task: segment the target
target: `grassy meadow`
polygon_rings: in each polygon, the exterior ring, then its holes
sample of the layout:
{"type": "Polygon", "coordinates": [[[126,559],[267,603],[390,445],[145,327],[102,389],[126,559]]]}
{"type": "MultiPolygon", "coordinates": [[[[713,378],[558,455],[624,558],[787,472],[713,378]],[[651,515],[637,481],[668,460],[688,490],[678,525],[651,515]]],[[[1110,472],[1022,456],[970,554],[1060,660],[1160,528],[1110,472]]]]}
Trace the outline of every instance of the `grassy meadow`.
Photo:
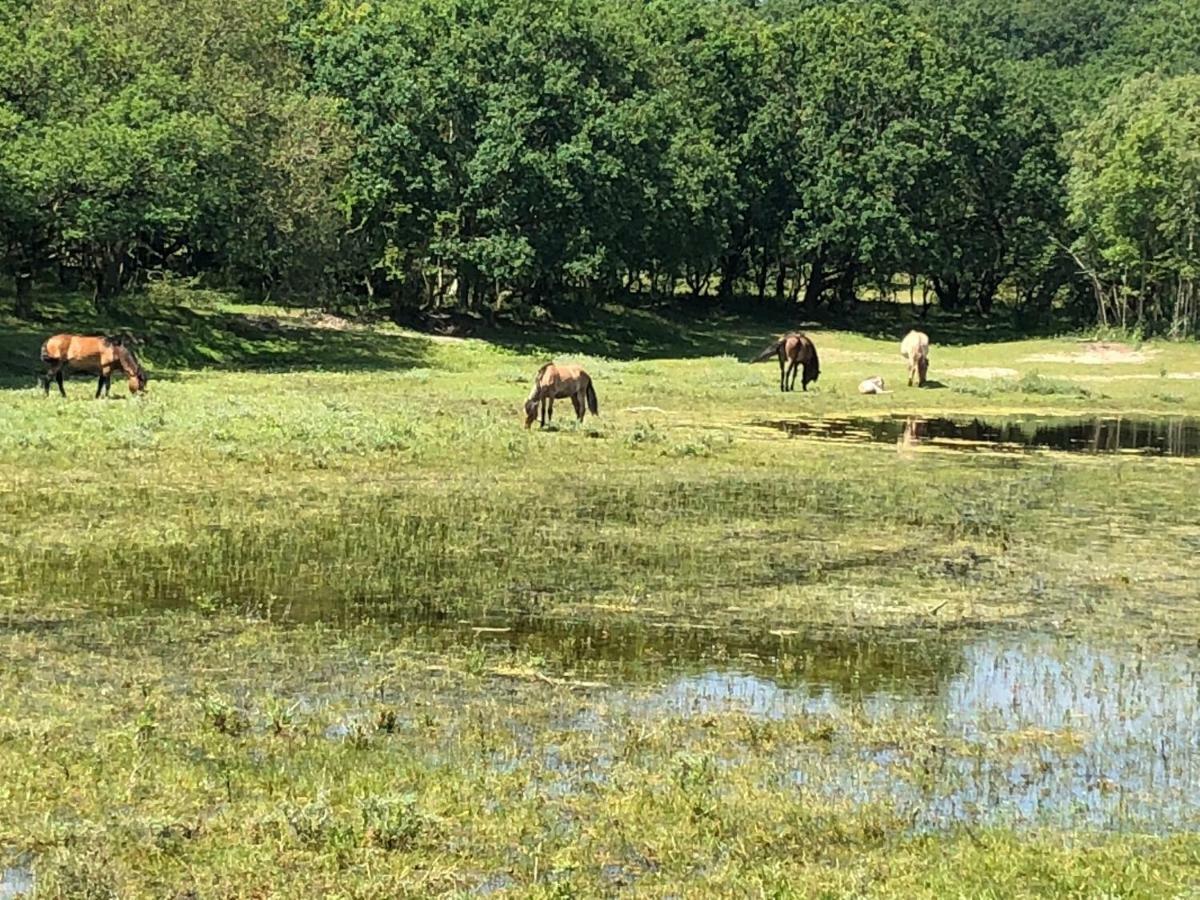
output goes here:
{"type": "Polygon", "coordinates": [[[794,322],[602,308],[589,320],[452,337],[234,302],[199,292],[100,320],[72,297],[40,297],[41,325],[0,317],[0,893],[61,897],[470,896],[1186,896],[1200,891],[1197,733],[1200,674],[1188,653],[1199,642],[1197,462],[1137,455],[991,452],[791,438],[772,423],[835,416],[1185,416],[1200,413],[1200,350],[1194,344],[1093,342],[1073,335],[1021,339],[930,315],[931,385],[908,389],[898,339],[917,321],[906,306],[879,305],[865,330],[805,325],[821,353],[822,377],[808,392],[779,393],[777,365],[744,362],[794,322]],[[68,381],[66,401],[35,386],[37,346],[48,333],[66,329],[132,332],[151,377],[146,396],[93,401],[94,380],[68,381]],[[523,430],[519,410],[539,363],[581,361],[595,379],[602,414],[577,426],[562,400],[551,429],[523,430]],[[860,397],[858,381],[879,373],[893,393],[860,397]]]}

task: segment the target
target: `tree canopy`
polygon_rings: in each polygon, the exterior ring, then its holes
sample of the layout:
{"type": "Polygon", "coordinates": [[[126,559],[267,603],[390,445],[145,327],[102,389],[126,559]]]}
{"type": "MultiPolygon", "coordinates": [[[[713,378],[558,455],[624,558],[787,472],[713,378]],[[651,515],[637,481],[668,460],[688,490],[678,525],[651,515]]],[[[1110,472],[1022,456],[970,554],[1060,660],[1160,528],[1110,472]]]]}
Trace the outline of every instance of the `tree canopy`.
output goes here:
{"type": "Polygon", "coordinates": [[[1194,242],[1200,13],[1184,0],[1036,3],[1025,0],[787,0],[759,5],[731,0],[262,0],[125,0],[0,0],[0,269],[13,285],[19,314],[28,314],[35,279],[83,281],[100,303],[160,273],[177,273],[279,299],[377,304],[398,318],[431,308],[516,315],[529,306],[646,298],[685,304],[703,294],[846,307],[862,294],[921,282],[945,307],[989,313],[998,301],[1028,310],[1077,309],[1104,322],[1188,334],[1196,328],[1194,242]]]}

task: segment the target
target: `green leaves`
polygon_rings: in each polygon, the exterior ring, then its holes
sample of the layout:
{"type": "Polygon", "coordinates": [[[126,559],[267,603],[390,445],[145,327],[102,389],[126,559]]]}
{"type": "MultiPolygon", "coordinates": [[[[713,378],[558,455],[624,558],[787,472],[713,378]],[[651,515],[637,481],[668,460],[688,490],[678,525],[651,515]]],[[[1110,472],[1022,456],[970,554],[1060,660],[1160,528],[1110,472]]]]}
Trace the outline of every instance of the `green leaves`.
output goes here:
{"type": "Polygon", "coordinates": [[[1200,101],[1200,75],[1166,78],[1149,74],[1130,83],[1113,95],[1094,119],[1072,136],[1072,169],[1069,180],[1071,222],[1081,231],[1075,251],[1090,265],[1097,280],[1102,317],[1113,315],[1123,323],[1133,316],[1139,325],[1166,327],[1175,335],[1194,333],[1200,323],[1197,288],[1200,271],[1200,101]]]}

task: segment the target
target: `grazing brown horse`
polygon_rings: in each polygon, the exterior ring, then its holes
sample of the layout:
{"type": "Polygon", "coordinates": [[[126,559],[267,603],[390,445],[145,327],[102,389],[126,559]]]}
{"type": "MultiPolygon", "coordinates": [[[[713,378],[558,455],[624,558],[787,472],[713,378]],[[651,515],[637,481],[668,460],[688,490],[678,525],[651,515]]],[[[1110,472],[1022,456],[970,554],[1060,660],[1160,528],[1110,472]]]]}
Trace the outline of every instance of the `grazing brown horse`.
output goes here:
{"type": "Polygon", "coordinates": [[[583,422],[586,407],[593,415],[598,415],[598,400],[590,376],[579,366],[563,366],[547,363],[540,368],[535,377],[535,384],[525,404],[525,427],[529,428],[538,417],[540,407],[541,427],[545,426],[552,418],[554,400],[570,397],[578,419],[583,422]]]}
{"type": "Polygon", "coordinates": [[[912,386],[915,377],[918,382],[918,386],[924,386],[928,369],[930,340],[927,335],[920,331],[912,330],[903,338],[900,348],[902,357],[906,358],[908,362],[908,386],[912,386]]]}
{"type": "Polygon", "coordinates": [[[785,392],[793,389],[798,370],[803,367],[802,389],[806,391],[808,384],[816,382],[820,374],[819,360],[814,344],[804,333],[789,333],[784,335],[768,347],[751,362],[756,363],[765,361],[774,356],[778,356],[781,372],[780,388],[785,392]]]}
{"type": "Polygon", "coordinates": [[[63,381],[65,372],[95,374],[99,379],[95,397],[108,394],[113,371],[119,369],[126,375],[131,395],[144,390],[147,382],[146,373],[132,351],[116,338],[67,334],[57,334],[45,341],[41,349],[41,360],[47,367],[47,373],[40,378],[44,391],[48,395],[51,378],[56,381],[62,396],[66,396],[63,381]]]}

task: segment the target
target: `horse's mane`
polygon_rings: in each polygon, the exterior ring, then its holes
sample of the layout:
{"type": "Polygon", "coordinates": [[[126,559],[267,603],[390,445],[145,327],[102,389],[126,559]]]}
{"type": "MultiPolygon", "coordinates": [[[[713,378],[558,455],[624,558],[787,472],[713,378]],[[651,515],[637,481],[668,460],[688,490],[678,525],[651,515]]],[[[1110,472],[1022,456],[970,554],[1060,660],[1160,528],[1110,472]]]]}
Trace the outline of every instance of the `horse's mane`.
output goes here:
{"type": "Polygon", "coordinates": [[[542,365],[539,369],[535,375],[535,383],[538,382],[547,369],[553,366],[553,362],[549,362],[542,365]]]}
{"type": "Polygon", "coordinates": [[[129,347],[121,338],[111,339],[105,338],[106,342],[117,349],[119,356],[126,357],[134,370],[139,375],[144,375],[144,369],[138,358],[131,347],[129,347]]]}

